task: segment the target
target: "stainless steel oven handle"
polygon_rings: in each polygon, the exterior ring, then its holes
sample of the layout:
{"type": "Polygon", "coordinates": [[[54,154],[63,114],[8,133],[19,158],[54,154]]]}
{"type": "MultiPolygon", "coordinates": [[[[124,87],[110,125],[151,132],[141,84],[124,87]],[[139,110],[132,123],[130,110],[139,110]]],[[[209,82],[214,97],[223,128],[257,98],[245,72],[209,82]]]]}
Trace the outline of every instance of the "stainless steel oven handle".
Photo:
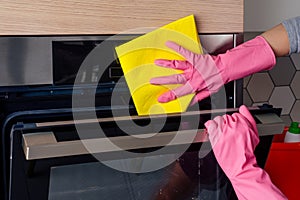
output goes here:
{"type": "Polygon", "coordinates": [[[198,129],[197,132],[194,130],[188,130],[168,132],[164,132],[158,133],[153,137],[153,133],[150,133],[139,135],[138,134],[139,138],[131,136],[122,136],[106,138],[87,139],[81,140],[67,141],[59,142],[57,141],[53,132],[42,132],[23,134],[23,149],[27,160],[32,160],[48,158],[53,158],[67,156],[81,155],[85,154],[102,153],[120,152],[120,149],[125,150],[129,150],[146,148],[161,147],[166,145],[171,140],[176,136],[177,137],[176,142],[171,145],[178,145],[189,144],[191,139],[189,138],[194,138],[193,143],[207,141],[205,131],[202,129],[198,129]],[[140,138],[147,138],[146,142],[140,138]]]}
{"type": "MultiPolygon", "coordinates": [[[[23,134],[23,149],[27,160],[32,160],[48,158],[53,158],[67,156],[71,156],[95,153],[108,153],[120,151],[120,147],[111,144],[122,144],[122,150],[131,150],[136,149],[158,147],[165,146],[167,141],[169,141],[176,136],[179,138],[178,142],[171,145],[178,145],[189,144],[191,136],[195,138],[193,143],[203,142],[208,141],[204,129],[198,129],[197,131],[196,138],[195,135],[195,130],[188,130],[157,133],[154,138],[152,133],[140,135],[139,137],[147,138],[147,142],[141,142],[141,140],[132,136],[123,136],[107,138],[103,138],[79,140],[58,142],[52,132],[43,132],[23,134]],[[85,149],[87,145],[89,149],[85,149]]],[[[254,116],[261,122],[256,125],[260,136],[273,135],[282,133],[285,125],[277,115],[273,113],[256,115],[254,116]]]]}
{"type": "MultiPolygon", "coordinates": [[[[107,145],[113,143],[122,144],[122,149],[125,150],[139,149],[143,148],[160,147],[166,145],[166,141],[170,141],[174,136],[179,137],[179,142],[171,145],[180,145],[190,143],[190,138],[195,136],[195,131],[187,130],[182,131],[166,132],[158,133],[153,138],[153,133],[143,134],[143,138],[147,138],[147,143],[143,140],[135,139],[131,136],[124,136],[105,138],[90,139],[70,141],[58,142],[52,132],[43,132],[23,134],[23,149],[27,160],[32,160],[48,158],[53,158],[67,156],[71,156],[95,153],[103,153],[116,152],[120,151],[119,147],[112,145],[107,145]],[[84,147],[89,146],[89,150],[84,147]]],[[[256,117],[260,122],[257,126],[258,132],[260,136],[273,135],[282,133],[285,125],[279,117],[271,112],[267,114],[256,115],[256,117]]],[[[199,129],[193,143],[204,142],[208,141],[206,135],[205,130],[199,129]]]]}

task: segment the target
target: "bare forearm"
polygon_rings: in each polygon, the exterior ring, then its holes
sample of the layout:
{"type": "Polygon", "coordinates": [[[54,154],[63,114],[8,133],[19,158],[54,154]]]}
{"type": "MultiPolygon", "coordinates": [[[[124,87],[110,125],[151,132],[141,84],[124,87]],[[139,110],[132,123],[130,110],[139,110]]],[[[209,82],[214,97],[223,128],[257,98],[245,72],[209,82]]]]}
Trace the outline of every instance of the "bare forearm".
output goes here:
{"type": "Polygon", "coordinates": [[[283,56],[289,54],[296,53],[300,53],[300,16],[296,17],[285,20],[280,24],[274,27],[262,34],[273,50],[275,55],[278,56],[283,56]]]}
{"type": "Polygon", "coordinates": [[[290,45],[289,42],[288,34],[286,30],[282,24],[280,24],[263,33],[262,36],[264,37],[271,47],[273,49],[275,56],[283,56],[289,54],[290,45]]]}

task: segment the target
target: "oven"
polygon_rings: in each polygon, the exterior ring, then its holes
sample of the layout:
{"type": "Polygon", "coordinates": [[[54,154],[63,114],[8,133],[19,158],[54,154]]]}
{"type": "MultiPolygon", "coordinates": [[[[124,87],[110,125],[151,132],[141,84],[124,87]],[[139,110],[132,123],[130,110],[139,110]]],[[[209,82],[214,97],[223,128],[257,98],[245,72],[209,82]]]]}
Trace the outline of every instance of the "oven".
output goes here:
{"type": "MultiPolygon", "coordinates": [[[[242,102],[242,80],[231,82],[217,93],[193,106],[183,113],[149,116],[138,116],[125,81],[122,77],[122,72],[114,51],[114,47],[134,38],[139,35],[87,35],[77,36],[0,37],[1,59],[1,67],[4,79],[0,82],[1,114],[1,146],[3,198],[7,200],[26,200],[111,199],[137,200],[147,199],[237,199],[229,181],[217,163],[204,132],[204,123],[215,116],[236,112],[238,107],[242,102]],[[84,65],[84,70],[79,70],[84,65]]],[[[263,167],[271,144],[273,135],[282,132],[284,125],[279,117],[281,110],[268,105],[249,108],[256,120],[261,140],[256,150],[258,164],[263,167]]],[[[242,42],[242,34],[201,34],[200,39],[206,53],[215,54],[222,53],[242,42]]]]}

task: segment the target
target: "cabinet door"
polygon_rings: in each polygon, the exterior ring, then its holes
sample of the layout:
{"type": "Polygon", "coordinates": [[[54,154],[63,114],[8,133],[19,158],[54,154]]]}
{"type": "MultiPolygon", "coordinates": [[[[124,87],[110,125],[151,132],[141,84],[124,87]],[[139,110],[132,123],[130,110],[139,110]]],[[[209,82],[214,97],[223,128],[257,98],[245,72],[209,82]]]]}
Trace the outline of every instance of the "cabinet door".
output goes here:
{"type": "Polygon", "coordinates": [[[243,32],[243,0],[226,0],[228,1],[214,0],[207,1],[201,0],[189,0],[185,1],[173,0],[141,0],[137,1],[119,0],[108,0],[104,1],[92,0],[88,1],[80,0],[50,1],[42,0],[43,1],[20,0],[18,1],[7,1],[1,2],[0,15],[1,19],[5,19],[0,21],[0,35],[40,35],[63,34],[117,34],[126,31],[136,32],[138,33],[145,32],[145,28],[156,28],[191,14],[195,15],[198,27],[199,33],[224,33],[243,32]]]}

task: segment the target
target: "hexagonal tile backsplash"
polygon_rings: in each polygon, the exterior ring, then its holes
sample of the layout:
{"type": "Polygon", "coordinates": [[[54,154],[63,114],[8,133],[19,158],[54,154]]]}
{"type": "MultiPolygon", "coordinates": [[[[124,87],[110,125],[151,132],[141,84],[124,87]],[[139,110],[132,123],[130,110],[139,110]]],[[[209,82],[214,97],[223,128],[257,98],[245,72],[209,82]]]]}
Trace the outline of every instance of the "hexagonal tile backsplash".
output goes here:
{"type": "Polygon", "coordinates": [[[262,105],[263,103],[267,103],[272,105],[276,107],[282,108],[282,118],[286,125],[290,125],[291,121],[296,121],[300,122],[300,67],[300,54],[293,54],[290,56],[283,57],[281,58],[277,58],[277,63],[272,70],[260,72],[244,78],[243,84],[244,90],[243,99],[244,99],[243,103],[248,106],[262,105]]]}
{"type": "Polygon", "coordinates": [[[278,107],[282,108],[282,115],[286,115],[290,113],[292,108],[295,101],[294,95],[293,94],[289,86],[283,86],[281,87],[275,87],[269,100],[269,103],[275,107],[278,107]]]}
{"type": "Polygon", "coordinates": [[[249,93],[254,103],[255,102],[259,102],[268,101],[268,99],[269,99],[274,87],[274,85],[268,73],[257,73],[252,75],[247,86],[247,90],[249,93]]]}

